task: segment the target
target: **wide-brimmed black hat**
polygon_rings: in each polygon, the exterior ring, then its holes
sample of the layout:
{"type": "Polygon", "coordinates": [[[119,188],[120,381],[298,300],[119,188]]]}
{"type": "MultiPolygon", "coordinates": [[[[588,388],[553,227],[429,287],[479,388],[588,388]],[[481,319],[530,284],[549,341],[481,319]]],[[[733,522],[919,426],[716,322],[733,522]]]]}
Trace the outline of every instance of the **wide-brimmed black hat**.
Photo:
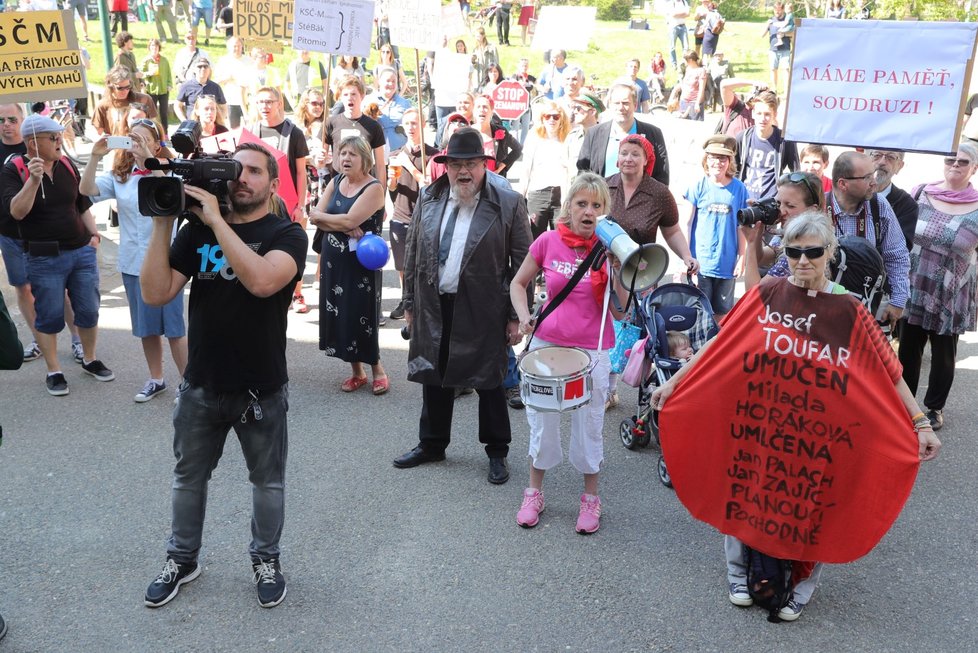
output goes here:
{"type": "Polygon", "coordinates": [[[444,163],[449,159],[458,159],[493,158],[485,154],[481,132],[473,128],[465,127],[458,130],[452,135],[444,152],[433,157],[433,162],[444,163]]]}

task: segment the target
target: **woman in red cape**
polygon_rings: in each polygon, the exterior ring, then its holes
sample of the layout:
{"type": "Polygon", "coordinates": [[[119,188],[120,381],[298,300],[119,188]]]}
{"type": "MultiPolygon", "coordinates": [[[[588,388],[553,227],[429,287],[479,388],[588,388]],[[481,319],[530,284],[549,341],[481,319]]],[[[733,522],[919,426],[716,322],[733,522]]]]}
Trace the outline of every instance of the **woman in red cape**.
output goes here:
{"type": "MultiPolygon", "coordinates": [[[[867,311],[844,288],[828,280],[825,272],[838,244],[832,228],[822,213],[812,211],[795,218],[785,230],[784,241],[791,275],[785,279],[766,279],[742,298],[723,322],[721,332],[651,396],[651,408],[659,410],[662,447],[677,494],[691,514],[724,532],[730,602],[742,608],[754,604],[747,587],[744,544],[780,559],[846,562],[869,552],[894,522],[911,489],[919,462],[936,458],[941,444],[901,376],[901,368],[893,351],[867,311]],[[836,427],[834,440],[812,424],[836,427]],[[885,377],[893,384],[893,391],[878,383],[885,377]],[[792,490],[777,491],[777,482],[792,490]],[[917,440],[909,435],[911,421],[917,440]]],[[[797,564],[792,597],[778,615],[785,622],[797,619],[814,593],[822,564],[797,564]]]]}

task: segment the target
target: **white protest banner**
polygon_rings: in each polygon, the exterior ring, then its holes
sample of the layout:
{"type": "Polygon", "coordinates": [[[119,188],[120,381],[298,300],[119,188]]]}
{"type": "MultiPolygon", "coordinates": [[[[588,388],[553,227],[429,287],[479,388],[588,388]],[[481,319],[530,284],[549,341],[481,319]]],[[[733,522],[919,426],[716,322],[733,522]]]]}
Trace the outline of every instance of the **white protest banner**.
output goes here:
{"type": "Polygon", "coordinates": [[[440,0],[388,0],[387,4],[392,44],[402,47],[411,47],[421,50],[437,50],[442,47],[444,32],[441,25],[442,13],[440,0]]]}
{"type": "Polygon", "coordinates": [[[471,55],[452,52],[446,49],[437,51],[431,82],[432,86],[437,89],[458,87],[461,93],[467,86],[472,67],[471,55]]]}
{"type": "Polygon", "coordinates": [[[453,2],[450,4],[442,6],[441,28],[443,35],[449,36],[468,35],[468,30],[466,24],[461,12],[460,6],[457,3],[453,2]]]}
{"type": "Polygon", "coordinates": [[[558,49],[569,50],[587,50],[592,35],[596,24],[596,7],[570,7],[546,6],[539,9],[538,19],[531,45],[532,50],[541,50],[558,49]]]}
{"type": "Polygon", "coordinates": [[[372,30],[375,3],[371,0],[295,0],[292,40],[293,48],[340,55],[366,56],[370,54],[372,30]]]}
{"type": "Polygon", "coordinates": [[[947,153],[955,150],[960,124],[959,117],[967,89],[978,29],[975,23],[945,23],[803,19],[797,29],[786,112],[785,130],[787,139],[800,142],[899,149],[924,152],[947,153]]]}
{"type": "Polygon", "coordinates": [[[0,14],[0,102],[29,102],[78,97],[84,97],[87,93],[84,69],[78,45],[72,10],[56,11],[6,12],[0,14]]]}

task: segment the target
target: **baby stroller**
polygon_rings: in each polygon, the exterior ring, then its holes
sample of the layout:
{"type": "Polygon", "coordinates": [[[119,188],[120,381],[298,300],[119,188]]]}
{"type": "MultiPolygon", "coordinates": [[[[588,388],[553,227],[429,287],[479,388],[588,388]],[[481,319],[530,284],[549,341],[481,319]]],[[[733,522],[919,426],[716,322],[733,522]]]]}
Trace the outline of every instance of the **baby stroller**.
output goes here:
{"type": "MultiPolygon", "coordinates": [[[[637,413],[620,423],[619,434],[622,444],[628,449],[648,446],[654,439],[655,447],[659,448],[658,412],[650,409],[650,397],[655,388],[664,383],[681,367],[682,361],[669,356],[667,331],[683,332],[689,338],[692,349],[696,352],[719,331],[709,299],[692,283],[692,278],[687,275],[687,283],[672,283],[659,286],[638,303],[638,313],[648,335],[644,351],[633,351],[631,355],[644,355],[650,363],[649,373],[643,376],[638,389],[637,413]]],[[[673,487],[661,453],[657,463],[657,471],[660,481],[667,487],[673,487]]]]}

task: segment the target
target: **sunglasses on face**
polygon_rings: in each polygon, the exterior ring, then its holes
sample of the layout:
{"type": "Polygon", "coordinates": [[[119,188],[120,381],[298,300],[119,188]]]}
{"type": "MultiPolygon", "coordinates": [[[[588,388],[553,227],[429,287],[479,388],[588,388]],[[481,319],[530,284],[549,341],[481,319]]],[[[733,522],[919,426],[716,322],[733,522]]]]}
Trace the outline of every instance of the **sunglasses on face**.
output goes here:
{"type": "Polygon", "coordinates": [[[319,107],[324,106],[324,102],[320,101],[311,101],[307,103],[311,106],[315,106],[319,107]]]}
{"type": "Polygon", "coordinates": [[[560,121],[559,120],[561,115],[557,114],[546,114],[542,116],[544,120],[560,121]]]}
{"type": "Polygon", "coordinates": [[[959,167],[967,167],[973,164],[970,160],[966,159],[952,157],[948,157],[944,159],[944,165],[950,167],[958,166],[959,167]]]}
{"type": "Polygon", "coordinates": [[[127,85],[129,86],[114,86],[115,91],[128,91],[131,89],[131,85],[127,85]]]}
{"type": "Polygon", "coordinates": [[[810,261],[821,258],[825,253],[825,247],[817,247],[801,248],[789,246],[784,246],[784,252],[787,257],[794,260],[800,259],[803,255],[810,261]]]}
{"type": "Polygon", "coordinates": [[[811,183],[810,178],[807,174],[799,172],[794,172],[782,176],[779,182],[782,184],[786,183],[799,184],[803,184],[807,190],[811,201],[809,205],[812,206],[819,204],[817,194],[811,183]]]}

